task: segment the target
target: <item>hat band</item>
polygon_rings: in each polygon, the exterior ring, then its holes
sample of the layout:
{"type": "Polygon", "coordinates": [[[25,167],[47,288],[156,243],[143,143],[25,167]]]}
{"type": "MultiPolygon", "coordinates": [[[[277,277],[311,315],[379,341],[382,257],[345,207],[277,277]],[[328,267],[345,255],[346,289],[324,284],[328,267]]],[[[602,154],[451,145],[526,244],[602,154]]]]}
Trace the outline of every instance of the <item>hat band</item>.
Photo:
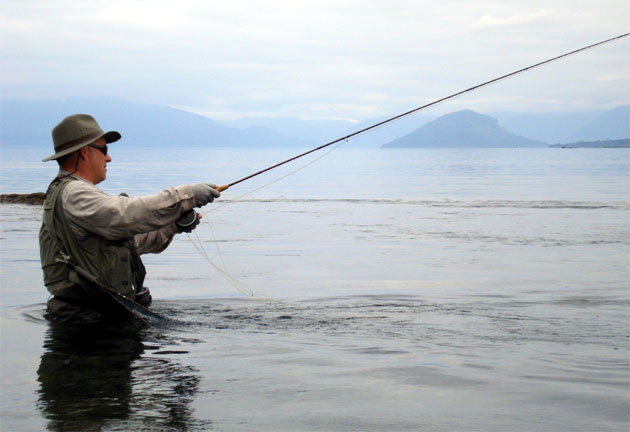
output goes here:
{"type": "Polygon", "coordinates": [[[55,151],[58,153],[59,152],[67,149],[74,146],[82,143],[91,139],[96,138],[102,135],[103,135],[103,133],[97,131],[69,142],[63,144],[57,147],[55,147],[55,151]]]}

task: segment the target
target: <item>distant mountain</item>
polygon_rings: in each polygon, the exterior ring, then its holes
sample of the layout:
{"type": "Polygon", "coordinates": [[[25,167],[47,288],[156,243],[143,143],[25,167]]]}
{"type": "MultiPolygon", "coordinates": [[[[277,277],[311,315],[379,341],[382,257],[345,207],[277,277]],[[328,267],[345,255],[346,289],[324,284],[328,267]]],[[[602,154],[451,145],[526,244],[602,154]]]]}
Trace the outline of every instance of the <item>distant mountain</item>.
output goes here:
{"type": "Polygon", "coordinates": [[[0,102],[0,143],[5,144],[36,145],[51,144],[51,129],[67,115],[78,113],[85,113],[93,115],[104,130],[118,130],[125,140],[139,146],[153,146],[172,145],[176,146],[253,147],[289,146],[303,147],[312,145],[313,141],[288,137],[268,128],[262,127],[251,127],[244,129],[227,127],[203,116],[169,107],[134,104],[115,99],[98,98],[72,99],[62,101],[30,102],[20,102],[4,101],[0,102]]]}
{"type": "Polygon", "coordinates": [[[568,141],[583,141],[610,140],[630,138],[630,105],[626,105],[615,108],[600,115],[579,129],[568,137],[568,141]]]}
{"type": "MultiPolygon", "coordinates": [[[[347,120],[305,120],[294,118],[249,118],[231,121],[227,125],[193,113],[164,106],[136,104],[109,98],[81,98],[60,101],[17,102],[13,101],[0,101],[0,145],[49,145],[51,140],[51,128],[66,116],[75,113],[88,113],[94,115],[104,129],[121,131],[125,141],[137,146],[155,146],[274,147],[313,147],[347,135],[377,123],[384,119],[369,119],[358,123],[347,120]]],[[[606,112],[555,114],[498,113],[491,117],[468,110],[454,113],[435,119],[436,115],[429,112],[402,118],[350,139],[345,147],[378,147],[386,143],[385,147],[499,147],[540,146],[549,143],[563,143],[621,138],[628,138],[630,106],[622,106],[606,112]]]]}
{"type": "Polygon", "coordinates": [[[496,147],[534,147],[547,146],[542,142],[532,140],[509,133],[499,125],[497,120],[489,116],[480,114],[470,110],[464,110],[444,115],[428,123],[407,135],[381,146],[385,148],[424,148],[457,147],[481,148],[496,147]]]}
{"type": "Polygon", "coordinates": [[[567,142],[568,138],[577,130],[603,113],[603,111],[595,112],[561,113],[524,113],[506,112],[488,113],[498,120],[500,125],[510,132],[531,139],[551,143],[567,142]]]}
{"type": "MultiPolygon", "coordinates": [[[[255,125],[267,127],[276,130],[284,135],[312,140],[318,144],[323,144],[356,132],[378,123],[393,116],[374,118],[357,122],[342,119],[323,120],[319,119],[307,120],[296,118],[270,118],[258,117],[237,119],[221,122],[229,126],[242,127],[246,126],[250,127],[255,125]]],[[[367,133],[352,137],[344,147],[352,146],[366,148],[380,147],[383,143],[391,141],[416,129],[431,120],[435,119],[438,115],[421,115],[415,114],[397,120],[383,127],[374,128],[367,133]]]]}
{"type": "Polygon", "coordinates": [[[606,111],[602,110],[585,112],[561,113],[520,113],[500,112],[492,114],[506,130],[525,137],[550,143],[574,143],[579,141],[621,139],[630,137],[630,106],[621,106],[606,111]]]}
{"type": "MultiPolygon", "coordinates": [[[[376,128],[372,129],[367,132],[351,138],[346,146],[354,146],[366,148],[369,147],[381,147],[382,145],[412,132],[432,120],[438,117],[437,115],[425,114],[426,115],[415,114],[401,118],[376,128]]],[[[384,118],[374,118],[354,124],[350,127],[342,131],[339,136],[345,136],[379,123],[393,116],[388,116],[384,118]]]]}
{"type": "Polygon", "coordinates": [[[254,127],[263,127],[274,130],[283,135],[310,140],[314,145],[326,143],[342,136],[343,132],[354,125],[350,120],[320,120],[318,119],[308,120],[297,118],[250,117],[222,121],[221,123],[227,126],[244,129],[254,127]]]}

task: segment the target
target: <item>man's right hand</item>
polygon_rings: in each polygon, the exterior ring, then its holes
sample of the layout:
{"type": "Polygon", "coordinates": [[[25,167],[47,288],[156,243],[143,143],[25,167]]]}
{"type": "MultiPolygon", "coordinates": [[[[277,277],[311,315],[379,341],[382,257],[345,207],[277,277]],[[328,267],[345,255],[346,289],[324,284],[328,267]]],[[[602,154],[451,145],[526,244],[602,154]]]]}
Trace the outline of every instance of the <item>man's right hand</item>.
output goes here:
{"type": "Polygon", "coordinates": [[[201,207],[212,202],[216,198],[220,197],[220,193],[216,189],[217,186],[213,184],[201,183],[190,184],[194,197],[195,203],[195,207],[201,207]]]}

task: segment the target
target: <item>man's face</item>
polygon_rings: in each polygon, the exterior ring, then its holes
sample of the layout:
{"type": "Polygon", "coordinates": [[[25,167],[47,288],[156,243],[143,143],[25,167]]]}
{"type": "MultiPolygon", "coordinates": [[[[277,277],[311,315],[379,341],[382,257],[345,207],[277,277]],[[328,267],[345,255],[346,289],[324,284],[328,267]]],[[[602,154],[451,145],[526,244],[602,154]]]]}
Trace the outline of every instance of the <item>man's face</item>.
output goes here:
{"type": "Polygon", "coordinates": [[[92,178],[91,180],[93,184],[97,184],[105,180],[107,168],[106,165],[112,160],[107,151],[107,146],[104,138],[102,138],[87,146],[86,162],[89,168],[92,178]]]}

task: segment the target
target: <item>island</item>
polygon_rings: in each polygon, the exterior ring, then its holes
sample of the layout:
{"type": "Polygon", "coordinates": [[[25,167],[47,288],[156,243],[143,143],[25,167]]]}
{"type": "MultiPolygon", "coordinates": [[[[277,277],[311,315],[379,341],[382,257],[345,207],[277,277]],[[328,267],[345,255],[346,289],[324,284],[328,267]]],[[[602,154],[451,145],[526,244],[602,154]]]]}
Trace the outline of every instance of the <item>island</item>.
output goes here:
{"type": "Polygon", "coordinates": [[[487,115],[480,114],[471,110],[463,110],[444,115],[426,124],[412,132],[391,142],[384,144],[381,148],[507,148],[530,147],[547,147],[546,143],[529,139],[510,133],[499,125],[496,119],[487,115]]]}
{"type": "Polygon", "coordinates": [[[588,141],[582,141],[571,143],[550,145],[549,147],[556,148],[571,148],[569,149],[578,148],[630,148],[630,138],[625,138],[623,139],[604,140],[588,141]]]}

